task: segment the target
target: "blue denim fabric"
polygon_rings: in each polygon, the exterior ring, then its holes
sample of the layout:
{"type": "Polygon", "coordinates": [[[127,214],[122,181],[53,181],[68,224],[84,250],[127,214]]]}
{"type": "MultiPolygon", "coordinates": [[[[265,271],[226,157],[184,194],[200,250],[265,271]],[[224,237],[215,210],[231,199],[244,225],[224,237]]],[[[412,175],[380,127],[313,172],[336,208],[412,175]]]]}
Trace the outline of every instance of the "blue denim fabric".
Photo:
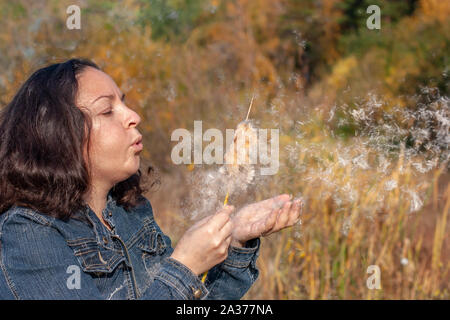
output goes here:
{"type": "Polygon", "coordinates": [[[127,213],[108,193],[107,205],[102,214],[113,230],[108,230],[88,206],[78,212],[68,221],[63,221],[21,206],[14,206],[0,216],[0,299],[240,299],[256,280],[259,272],[255,264],[259,254],[260,238],[253,239],[243,248],[230,247],[228,257],[209,271],[205,283],[187,267],[174,259],[169,258],[173,251],[170,238],[163,233],[155,221],[150,202],[144,197],[145,202],[127,213]]]}

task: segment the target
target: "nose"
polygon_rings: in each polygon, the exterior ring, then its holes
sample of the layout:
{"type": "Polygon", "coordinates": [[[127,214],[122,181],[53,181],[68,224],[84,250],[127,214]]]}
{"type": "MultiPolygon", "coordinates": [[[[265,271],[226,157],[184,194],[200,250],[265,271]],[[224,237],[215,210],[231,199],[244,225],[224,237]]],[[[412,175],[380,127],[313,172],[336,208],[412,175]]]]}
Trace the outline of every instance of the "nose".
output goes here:
{"type": "Polygon", "coordinates": [[[126,128],[135,127],[141,122],[141,118],[136,112],[131,109],[127,108],[128,110],[128,115],[126,123],[126,128]]]}

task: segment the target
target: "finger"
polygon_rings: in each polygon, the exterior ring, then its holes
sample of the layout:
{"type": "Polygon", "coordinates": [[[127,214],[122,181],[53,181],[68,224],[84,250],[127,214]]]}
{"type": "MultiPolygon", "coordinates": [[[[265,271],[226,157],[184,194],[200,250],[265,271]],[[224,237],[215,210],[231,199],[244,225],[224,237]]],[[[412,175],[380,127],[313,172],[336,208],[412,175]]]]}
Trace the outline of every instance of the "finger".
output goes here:
{"type": "Polygon", "coordinates": [[[210,215],[205,217],[198,221],[194,224],[193,228],[197,229],[202,227],[203,226],[207,225],[211,220],[213,218],[218,214],[216,213],[214,214],[210,214],[210,215]]]}
{"type": "Polygon", "coordinates": [[[230,220],[220,229],[219,233],[222,238],[222,239],[226,239],[228,237],[232,234],[233,226],[233,224],[231,220],[230,220]]]}
{"type": "MultiPolygon", "coordinates": [[[[216,213],[203,218],[204,219],[199,220],[195,225],[196,229],[197,228],[201,227],[209,223],[212,219],[216,219],[216,216],[220,214],[221,214],[224,219],[226,215],[225,213],[225,216],[223,211],[224,209],[229,210],[229,208],[223,208],[216,213]]],[[[220,221],[219,222],[220,224],[220,221]]]]}
{"type": "Polygon", "coordinates": [[[250,234],[254,236],[255,237],[266,236],[268,231],[270,231],[265,229],[265,222],[263,221],[260,221],[253,223],[250,228],[250,234]]]}
{"type": "Polygon", "coordinates": [[[267,203],[264,204],[266,205],[270,203],[270,204],[272,208],[282,208],[282,207],[286,202],[290,200],[290,196],[287,194],[282,194],[267,200],[266,199],[267,203]]]}
{"type": "Polygon", "coordinates": [[[281,209],[276,209],[272,211],[270,216],[265,220],[267,221],[262,221],[258,223],[254,226],[256,230],[260,230],[259,232],[259,236],[266,236],[274,232],[274,231],[278,217],[281,212],[281,209]]]}
{"type": "Polygon", "coordinates": [[[280,215],[281,209],[274,209],[267,218],[263,226],[264,230],[262,233],[262,235],[266,235],[270,233],[272,231],[276,224],[279,213],[280,215]]]}
{"type": "Polygon", "coordinates": [[[215,215],[211,215],[207,216],[196,222],[198,223],[194,224],[197,226],[195,227],[200,227],[205,224],[209,222],[208,221],[215,215]]]}
{"type": "Polygon", "coordinates": [[[230,215],[234,210],[234,206],[230,206],[226,205],[225,207],[220,210],[214,215],[212,217],[210,221],[210,223],[214,225],[213,226],[219,230],[230,220],[230,215]]]}
{"type": "Polygon", "coordinates": [[[294,225],[297,221],[300,215],[301,202],[300,200],[296,200],[293,204],[289,213],[288,226],[290,226],[294,225]]]}
{"type": "Polygon", "coordinates": [[[232,235],[231,234],[225,239],[225,243],[227,247],[229,247],[231,243],[232,239],[232,235]]]}
{"type": "Polygon", "coordinates": [[[292,202],[290,201],[283,206],[283,207],[280,214],[279,214],[276,225],[275,230],[278,231],[285,227],[287,222],[289,218],[289,212],[292,206],[292,202]]]}
{"type": "Polygon", "coordinates": [[[223,249],[224,254],[228,255],[228,249],[230,246],[232,240],[232,236],[231,235],[225,239],[222,243],[221,248],[222,251],[223,249]]]}
{"type": "Polygon", "coordinates": [[[269,203],[278,202],[283,202],[283,203],[289,200],[290,196],[287,194],[283,194],[270,198],[269,198],[259,202],[261,204],[265,205],[269,203]]]}
{"type": "Polygon", "coordinates": [[[290,196],[286,194],[282,194],[262,201],[257,202],[253,204],[252,205],[254,209],[260,211],[264,209],[276,209],[281,208],[284,204],[286,202],[290,199],[290,196]]]}

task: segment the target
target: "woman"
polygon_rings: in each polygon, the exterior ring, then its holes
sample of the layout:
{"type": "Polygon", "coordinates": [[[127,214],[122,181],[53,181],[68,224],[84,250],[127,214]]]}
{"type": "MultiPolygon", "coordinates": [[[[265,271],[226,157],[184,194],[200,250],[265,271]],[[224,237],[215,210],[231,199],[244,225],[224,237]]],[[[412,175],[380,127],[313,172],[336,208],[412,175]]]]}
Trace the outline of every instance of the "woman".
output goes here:
{"type": "Polygon", "coordinates": [[[50,65],[35,72],[22,86],[9,104],[0,112],[0,298],[5,299],[240,299],[258,277],[258,271],[255,264],[260,244],[259,236],[272,233],[294,224],[298,219],[301,204],[283,195],[247,206],[231,217],[234,207],[228,206],[195,224],[186,232],[173,249],[169,238],[163,233],[154,219],[151,204],[143,195],[146,189],[139,167],[142,135],[136,129],[142,119],[124,103],[124,96],[111,78],[88,60],[72,59],[63,63],[50,65]],[[206,282],[200,276],[207,271],[206,282]],[[283,207],[274,208],[275,203],[281,203],[283,207]]]}

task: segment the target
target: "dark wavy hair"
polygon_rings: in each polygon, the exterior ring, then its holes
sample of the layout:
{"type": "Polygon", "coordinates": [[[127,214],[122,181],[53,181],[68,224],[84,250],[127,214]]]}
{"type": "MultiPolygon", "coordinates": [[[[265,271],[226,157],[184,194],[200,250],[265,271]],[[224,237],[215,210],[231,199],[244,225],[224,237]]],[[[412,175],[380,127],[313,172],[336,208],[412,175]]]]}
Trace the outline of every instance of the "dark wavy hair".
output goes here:
{"type": "MultiPolygon", "coordinates": [[[[8,105],[0,111],[0,215],[14,205],[27,207],[66,221],[77,211],[86,205],[82,198],[90,187],[89,155],[87,161],[83,157],[84,145],[89,150],[89,145],[92,122],[90,116],[75,104],[78,88],[77,76],[87,67],[99,68],[94,62],[84,59],[71,59],[65,62],[51,65],[35,71],[21,87],[8,105]]],[[[142,194],[148,191],[155,185],[160,183],[159,179],[149,179],[154,172],[153,166],[147,166],[146,175],[142,175],[140,168],[134,175],[112,187],[111,194],[118,204],[128,211],[139,204],[143,199],[142,194]]]]}

